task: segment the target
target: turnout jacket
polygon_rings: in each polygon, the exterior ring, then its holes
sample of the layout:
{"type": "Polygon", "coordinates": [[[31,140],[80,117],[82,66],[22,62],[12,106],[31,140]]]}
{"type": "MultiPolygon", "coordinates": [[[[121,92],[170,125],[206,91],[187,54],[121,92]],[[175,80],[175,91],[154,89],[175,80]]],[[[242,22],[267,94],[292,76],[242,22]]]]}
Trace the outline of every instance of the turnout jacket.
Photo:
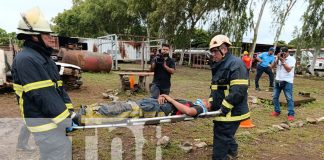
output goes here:
{"type": "Polygon", "coordinates": [[[14,59],[12,67],[12,73],[14,85],[14,89],[17,96],[18,101],[22,117],[23,117],[28,129],[32,132],[45,132],[57,128],[61,122],[70,116],[69,109],[73,109],[71,101],[65,90],[63,88],[58,71],[58,69],[55,63],[51,58],[51,50],[38,43],[31,41],[25,41],[23,49],[14,59]]]}
{"type": "Polygon", "coordinates": [[[235,56],[228,52],[223,59],[223,60],[217,63],[211,63],[212,75],[212,83],[210,87],[211,93],[209,100],[212,106],[212,110],[217,110],[221,109],[224,114],[223,116],[216,117],[215,121],[231,122],[236,121],[240,121],[246,119],[250,117],[247,101],[248,97],[247,89],[248,89],[247,71],[245,66],[241,59],[235,56]]]}

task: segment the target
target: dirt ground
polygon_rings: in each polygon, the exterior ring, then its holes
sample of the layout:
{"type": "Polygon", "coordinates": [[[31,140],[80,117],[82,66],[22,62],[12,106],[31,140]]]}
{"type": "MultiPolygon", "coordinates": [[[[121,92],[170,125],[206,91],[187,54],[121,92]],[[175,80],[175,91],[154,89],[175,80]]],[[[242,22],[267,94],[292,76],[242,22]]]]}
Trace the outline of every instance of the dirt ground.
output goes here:
{"type": "MultiPolygon", "coordinates": [[[[278,159],[283,160],[294,159],[298,160],[311,159],[324,159],[324,123],[313,125],[308,124],[301,128],[295,128],[285,131],[264,134],[260,132],[269,128],[274,124],[279,124],[286,121],[286,107],[282,109],[283,114],[276,118],[269,116],[273,109],[271,104],[258,103],[250,106],[253,122],[257,127],[250,129],[239,129],[236,136],[239,147],[239,159],[245,160],[256,159],[278,159]]],[[[187,122],[181,122],[173,124],[164,124],[157,126],[146,126],[143,130],[143,136],[145,140],[143,143],[142,159],[156,159],[158,154],[157,150],[161,151],[162,159],[210,159],[212,153],[213,127],[212,118],[208,118],[187,122]],[[179,148],[179,144],[186,142],[194,143],[196,139],[207,143],[207,147],[199,148],[195,148],[188,153],[186,153],[179,148]],[[165,147],[160,147],[156,145],[158,137],[165,136],[170,137],[170,144],[165,147]],[[157,137],[159,130],[161,130],[160,136],[157,137]]],[[[113,155],[120,153],[111,150],[119,143],[118,137],[123,142],[120,147],[123,147],[121,154],[123,159],[134,159],[139,156],[134,145],[136,140],[131,129],[123,128],[118,128],[113,130],[106,129],[90,130],[78,130],[69,134],[73,140],[73,159],[85,159],[85,157],[89,157],[101,159],[111,159],[113,155]],[[85,148],[89,147],[89,137],[95,137],[94,144],[93,154],[89,154],[85,148]]],[[[172,78],[172,83],[171,96],[179,98],[185,98],[191,100],[198,98],[205,98],[209,96],[210,70],[199,69],[195,69],[184,67],[177,67],[177,71],[172,78]]],[[[109,89],[116,89],[120,87],[119,76],[113,73],[84,73],[83,76],[84,85],[78,90],[72,90],[68,91],[71,98],[76,109],[82,104],[90,104],[98,102],[109,102],[102,98],[102,93],[109,89]]],[[[324,116],[324,80],[319,78],[302,77],[298,76],[295,78],[294,89],[295,95],[300,91],[309,92],[317,101],[296,107],[296,121],[300,120],[304,120],[308,117],[318,118],[324,116]]],[[[0,118],[11,118],[20,117],[20,112],[13,93],[0,93],[0,118]]],[[[139,93],[130,96],[124,93],[119,94],[120,100],[136,100],[150,96],[146,93],[139,93]]],[[[267,76],[265,74],[260,81],[261,88],[265,89],[268,84],[267,76]]],[[[254,81],[251,79],[251,86],[249,90],[249,95],[258,96],[259,93],[254,91],[254,81]]],[[[139,68],[139,65],[122,64],[121,68],[139,68]]],[[[250,75],[253,79],[254,74],[250,75]]]]}

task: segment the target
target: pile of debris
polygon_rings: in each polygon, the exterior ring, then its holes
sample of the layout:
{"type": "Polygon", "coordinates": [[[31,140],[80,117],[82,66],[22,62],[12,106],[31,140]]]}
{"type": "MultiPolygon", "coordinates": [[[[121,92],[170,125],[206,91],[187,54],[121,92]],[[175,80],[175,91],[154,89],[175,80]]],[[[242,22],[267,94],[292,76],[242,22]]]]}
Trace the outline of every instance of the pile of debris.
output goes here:
{"type": "Polygon", "coordinates": [[[115,90],[111,89],[107,89],[109,90],[106,90],[106,92],[102,93],[102,95],[104,99],[108,99],[114,102],[118,101],[119,99],[120,98],[116,96],[120,93],[119,89],[113,89],[115,90]]]}
{"type": "MultiPolygon", "coordinates": [[[[177,146],[180,148],[185,152],[188,153],[192,151],[193,150],[200,148],[206,148],[204,147],[208,146],[206,142],[204,142],[199,139],[194,139],[194,142],[192,143],[188,141],[183,142],[177,146]]],[[[166,147],[170,144],[170,138],[167,136],[163,136],[162,138],[158,139],[157,144],[159,146],[161,146],[165,148],[166,147]]]]}
{"type": "Polygon", "coordinates": [[[318,124],[322,122],[324,122],[324,117],[316,118],[311,118],[307,117],[305,121],[302,120],[294,122],[290,122],[278,124],[271,125],[273,126],[265,130],[258,130],[257,132],[261,134],[264,134],[273,132],[289,130],[292,128],[300,128],[306,125],[307,124],[318,124]]]}

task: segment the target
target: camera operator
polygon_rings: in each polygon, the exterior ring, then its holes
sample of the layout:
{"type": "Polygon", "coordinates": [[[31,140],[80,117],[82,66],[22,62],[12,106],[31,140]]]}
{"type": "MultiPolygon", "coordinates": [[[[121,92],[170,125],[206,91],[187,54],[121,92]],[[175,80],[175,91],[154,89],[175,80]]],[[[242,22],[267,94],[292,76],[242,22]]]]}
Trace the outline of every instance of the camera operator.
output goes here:
{"type": "Polygon", "coordinates": [[[277,117],[275,116],[279,116],[281,112],[280,108],[279,97],[282,89],[284,93],[287,101],[288,117],[288,121],[293,121],[294,119],[294,109],[293,90],[294,70],[296,62],[296,59],[292,56],[289,55],[287,47],[281,47],[281,52],[277,54],[277,56],[275,61],[276,62],[271,65],[272,69],[276,64],[276,74],[275,81],[273,98],[274,110],[271,115],[277,117]]]}
{"type": "Polygon", "coordinates": [[[175,63],[169,56],[170,46],[167,44],[162,44],[162,48],[157,55],[156,55],[151,64],[151,71],[154,71],[154,76],[151,88],[151,97],[157,99],[160,94],[166,94],[168,95],[170,91],[171,84],[170,79],[171,81],[171,76],[175,71],[175,63]]]}

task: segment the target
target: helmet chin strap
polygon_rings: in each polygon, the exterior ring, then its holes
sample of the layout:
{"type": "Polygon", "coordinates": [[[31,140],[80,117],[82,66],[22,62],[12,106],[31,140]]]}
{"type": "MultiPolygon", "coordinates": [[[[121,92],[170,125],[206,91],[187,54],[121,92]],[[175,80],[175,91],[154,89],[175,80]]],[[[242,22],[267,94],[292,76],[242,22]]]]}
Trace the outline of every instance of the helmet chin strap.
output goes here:
{"type": "Polygon", "coordinates": [[[223,59],[225,57],[225,55],[220,49],[220,52],[222,56],[223,59]]]}
{"type": "Polygon", "coordinates": [[[47,48],[47,47],[41,36],[41,34],[38,34],[37,37],[40,44],[46,48],[47,48]]]}
{"type": "Polygon", "coordinates": [[[222,56],[223,59],[225,56],[225,55],[222,51],[220,47],[216,48],[218,49],[222,56]]]}
{"type": "Polygon", "coordinates": [[[37,37],[40,44],[44,47],[50,49],[54,49],[51,47],[47,47],[42,37],[41,38],[41,34],[38,34],[37,37]]]}

